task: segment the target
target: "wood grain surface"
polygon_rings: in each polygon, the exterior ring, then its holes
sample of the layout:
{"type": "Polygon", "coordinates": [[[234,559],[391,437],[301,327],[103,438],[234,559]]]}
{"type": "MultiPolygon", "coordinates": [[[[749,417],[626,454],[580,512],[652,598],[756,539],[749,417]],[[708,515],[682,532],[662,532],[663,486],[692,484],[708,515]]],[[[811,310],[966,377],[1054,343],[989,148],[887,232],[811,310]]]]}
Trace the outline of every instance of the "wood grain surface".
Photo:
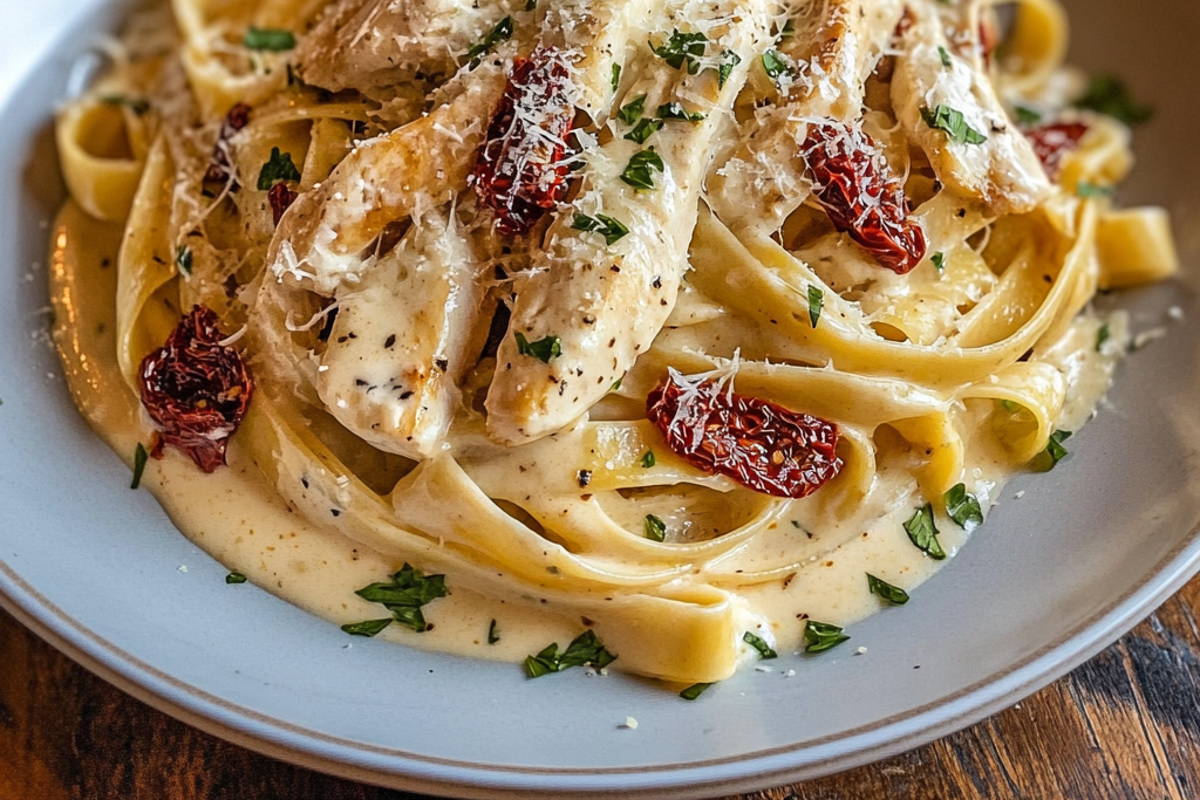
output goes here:
{"type": "MultiPolygon", "coordinates": [[[[741,796],[738,800],[795,800],[972,799],[1185,800],[1200,794],[1200,584],[1198,577],[1131,633],[1067,677],[980,724],[903,755],[821,780],[741,796]]],[[[37,638],[4,612],[0,612],[0,800],[108,800],[257,800],[276,797],[291,800],[417,800],[420,796],[346,781],[288,765],[214,738],[147,707],[82,669],[37,638]]]]}

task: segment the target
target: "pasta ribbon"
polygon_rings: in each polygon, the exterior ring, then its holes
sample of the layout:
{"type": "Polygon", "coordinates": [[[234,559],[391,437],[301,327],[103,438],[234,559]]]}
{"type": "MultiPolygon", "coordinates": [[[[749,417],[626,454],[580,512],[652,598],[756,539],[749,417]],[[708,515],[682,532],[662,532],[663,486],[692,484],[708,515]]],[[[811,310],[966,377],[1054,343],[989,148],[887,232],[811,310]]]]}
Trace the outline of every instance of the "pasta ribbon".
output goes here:
{"type": "Polygon", "coordinates": [[[138,220],[138,224],[128,230],[119,257],[116,317],[118,333],[118,360],[126,382],[134,392],[138,391],[137,372],[142,359],[161,344],[177,322],[181,311],[178,298],[176,255],[170,244],[170,218],[175,167],[161,137],[152,147],[129,213],[138,220]]]}
{"type": "Polygon", "coordinates": [[[147,154],[145,146],[133,132],[129,117],[134,113],[117,102],[85,101],[67,107],[59,117],[56,127],[56,139],[65,181],[74,199],[92,216],[109,222],[123,222],[129,214],[144,167],[147,154]]]}
{"type": "MultiPolygon", "coordinates": [[[[799,649],[811,611],[841,626],[879,605],[862,574],[897,576],[906,592],[956,549],[988,510],[1004,480],[1033,462],[1061,458],[1061,440],[1097,406],[1128,337],[1121,314],[1103,320],[1089,306],[1096,291],[1170,278],[1179,266],[1165,210],[1116,208],[1112,192],[1133,166],[1128,127],[1067,97],[1066,16],[1056,0],[1020,0],[1002,46],[998,2],[831,0],[785,7],[765,0],[496,0],[489,2],[358,0],[174,0],[168,52],[127,46],[111,75],[60,113],[56,136],[73,204],[63,219],[85,214],[123,228],[113,308],[123,414],[134,427],[140,367],[194,305],[207,307],[229,338],[207,343],[238,364],[240,381],[212,402],[250,403],[228,452],[233,469],[255,469],[309,535],[381,564],[438,575],[469,624],[542,609],[562,628],[590,630],[624,669],[673,682],[717,682],[754,654],[750,640],[799,649]]],[[[62,335],[65,362],[88,375],[87,344],[62,335]]],[[[61,308],[80,291],[80,277],[55,266],[61,308]]],[[[174,400],[199,406],[184,364],[174,400]]],[[[340,623],[350,604],[325,603],[340,623]]]]}

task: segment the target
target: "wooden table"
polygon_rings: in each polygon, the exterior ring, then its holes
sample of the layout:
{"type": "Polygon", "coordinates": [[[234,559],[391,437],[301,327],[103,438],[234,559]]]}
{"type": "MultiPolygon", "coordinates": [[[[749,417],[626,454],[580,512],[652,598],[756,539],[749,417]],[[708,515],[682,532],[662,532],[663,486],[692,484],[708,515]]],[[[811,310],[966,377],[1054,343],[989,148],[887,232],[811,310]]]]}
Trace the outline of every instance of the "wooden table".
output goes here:
{"type": "MultiPolygon", "coordinates": [[[[1087,800],[1200,797],[1200,581],[1198,577],[1131,633],[1072,674],[1026,700],[973,727],[906,754],[825,779],[744,796],[739,800],[849,800],[985,798],[992,800],[1060,798],[1087,800]]],[[[417,796],[337,779],[266,758],[198,731],[142,704],[83,670],[0,611],[0,797],[4,800],[63,800],[67,798],[139,800],[216,799],[371,800],[417,796]]]]}

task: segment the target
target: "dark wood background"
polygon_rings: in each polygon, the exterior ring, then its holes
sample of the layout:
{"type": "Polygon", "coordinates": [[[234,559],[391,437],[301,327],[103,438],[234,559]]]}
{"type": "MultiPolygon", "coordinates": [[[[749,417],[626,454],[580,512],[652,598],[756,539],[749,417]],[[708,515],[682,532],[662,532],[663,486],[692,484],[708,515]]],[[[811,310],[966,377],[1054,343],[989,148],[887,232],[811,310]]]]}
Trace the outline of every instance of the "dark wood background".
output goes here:
{"type": "MultiPolygon", "coordinates": [[[[1068,676],[1022,702],[973,727],[889,760],[823,779],[742,796],[737,800],[878,800],[901,797],[917,800],[1052,798],[1087,800],[1184,800],[1200,796],[1200,581],[1198,577],[1129,635],[1068,676]]],[[[416,800],[420,796],[350,782],[284,764],[199,732],[127,696],[67,659],[0,611],[0,800],[126,799],[131,800],[259,800],[278,797],[293,800],[416,800]]]]}

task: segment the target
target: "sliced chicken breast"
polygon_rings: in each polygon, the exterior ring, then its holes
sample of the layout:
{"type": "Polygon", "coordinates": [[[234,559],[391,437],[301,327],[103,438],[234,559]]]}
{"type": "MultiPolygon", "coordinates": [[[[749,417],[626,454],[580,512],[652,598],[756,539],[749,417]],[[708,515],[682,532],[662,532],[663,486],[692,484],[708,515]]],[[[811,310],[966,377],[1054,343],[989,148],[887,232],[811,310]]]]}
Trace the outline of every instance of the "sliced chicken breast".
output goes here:
{"type": "Polygon", "coordinates": [[[470,239],[457,228],[452,210],[427,211],[395,248],[367,270],[357,290],[339,296],[337,314],[318,372],[317,391],[327,408],[346,428],[380,449],[419,460],[437,454],[461,398],[457,385],[468,366],[466,361],[483,294],[481,272],[488,264],[477,256],[470,239]]]}
{"type": "MultiPolygon", "coordinates": [[[[499,441],[514,443],[536,439],[566,428],[609,390],[653,340],[674,306],[695,221],[695,208],[721,118],[713,111],[730,103],[769,34],[765,3],[725,2],[668,4],[657,28],[683,35],[703,34],[704,50],[679,59],[676,67],[644,45],[629,67],[636,78],[624,90],[624,109],[637,106],[609,122],[613,139],[586,151],[582,190],[571,207],[558,212],[528,273],[516,279],[509,333],[498,349],[496,373],[487,398],[488,432],[499,441]],[[729,64],[722,83],[721,64],[729,64]],[[662,123],[646,136],[647,127],[662,123]]],[[[684,40],[659,34],[654,46],[667,53],[681,49],[684,40]]]]}
{"type": "Polygon", "coordinates": [[[1028,139],[1010,120],[982,67],[973,66],[980,60],[959,55],[947,38],[937,13],[921,18],[914,13],[913,20],[901,37],[901,46],[892,83],[892,98],[895,111],[908,137],[921,145],[940,181],[955,192],[978,199],[996,215],[1021,214],[1031,210],[1049,195],[1052,187],[1028,139]]]}

